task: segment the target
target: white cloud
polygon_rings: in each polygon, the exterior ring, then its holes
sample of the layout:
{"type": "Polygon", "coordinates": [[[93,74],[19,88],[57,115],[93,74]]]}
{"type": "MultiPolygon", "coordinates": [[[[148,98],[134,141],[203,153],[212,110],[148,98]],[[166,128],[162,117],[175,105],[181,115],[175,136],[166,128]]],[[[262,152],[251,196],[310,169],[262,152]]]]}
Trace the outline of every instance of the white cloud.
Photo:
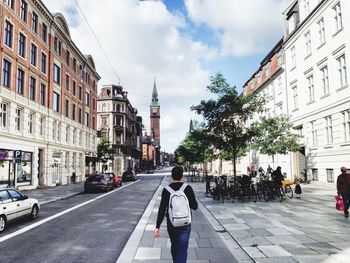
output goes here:
{"type": "Polygon", "coordinates": [[[241,56],[255,54],[263,52],[273,47],[274,41],[277,43],[278,39],[283,35],[283,21],[282,14],[283,10],[287,8],[291,0],[222,0],[218,1],[210,0],[184,0],[187,8],[190,19],[199,25],[204,24],[213,30],[221,45],[220,49],[223,55],[230,55],[241,56]]]}
{"type": "MultiPolygon", "coordinates": [[[[172,152],[176,148],[176,143],[182,140],[187,132],[191,114],[188,110],[192,104],[197,104],[206,94],[206,86],[209,80],[209,72],[203,69],[199,61],[212,56],[214,52],[205,45],[194,41],[180,31],[186,26],[185,21],[181,14],[173,14],[167,10],[165,4],[161,1],[113,0],[88,1],[78,0],[79,4],[90,24],[113,64],[121,79],[125,90],[129,92],[129,97],[132,105],[138,109],[146,127],[149,131],[149,110],[154,76],[156,77],[161,109],[161,140],[162,148],[172,152]]],[[[102,78],[99,84],[119,83],[111,68],[89,30],[73,1],[65,0],[61,1],[51,0],[43,0],[51,12],[62,12],[70,25],[70,29],[73,40],[84,54],[91,54],[94,58],[97,69],[102,78]]]]}

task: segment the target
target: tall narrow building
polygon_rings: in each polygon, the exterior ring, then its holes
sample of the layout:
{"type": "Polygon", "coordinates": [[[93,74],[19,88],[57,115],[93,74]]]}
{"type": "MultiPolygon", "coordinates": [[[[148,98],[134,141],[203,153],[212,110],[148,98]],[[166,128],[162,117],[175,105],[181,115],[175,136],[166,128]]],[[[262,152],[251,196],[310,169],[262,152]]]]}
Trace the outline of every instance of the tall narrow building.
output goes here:
{"type": "Polygon", "coordinates": [[[154,79],[154,83],[152,95],[152,99],[150,107],[150,123],[151,135],[155,141],[156,142],[156,146],[160,146],[160,107],[159,102],[157,89],[156,82],[154,79]]]}

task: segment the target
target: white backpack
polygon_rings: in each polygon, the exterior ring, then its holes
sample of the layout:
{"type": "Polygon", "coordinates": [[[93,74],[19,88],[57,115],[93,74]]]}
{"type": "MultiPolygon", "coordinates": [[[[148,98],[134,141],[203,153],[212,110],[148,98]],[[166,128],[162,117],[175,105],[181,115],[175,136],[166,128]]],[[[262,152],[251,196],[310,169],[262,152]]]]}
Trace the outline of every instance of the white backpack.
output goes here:
{"type": "Polygon", "coordinates": [[[184,183],[179,190],[175,191],[170,186],[166,186],[165,188],[170,194],[168,210],[168,214],[170,222],[171,222],[174,227],[179,227],[189,225],[191,222],[191,212],[188,199],[184,191],[187,186],[188,185],[184,183]]]}

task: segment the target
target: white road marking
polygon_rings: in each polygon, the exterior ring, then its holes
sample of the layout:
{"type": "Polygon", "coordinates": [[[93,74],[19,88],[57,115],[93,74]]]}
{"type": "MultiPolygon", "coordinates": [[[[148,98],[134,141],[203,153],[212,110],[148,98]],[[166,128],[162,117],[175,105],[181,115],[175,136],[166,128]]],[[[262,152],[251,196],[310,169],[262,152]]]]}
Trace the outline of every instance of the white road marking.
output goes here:
{"type": "Polygon", "coordinates": [[[1,243],[9,239],[24,233],[30,230],[50,221],[61,216],[77,209],[88,204],[113,193],[133,184],[139,181],[139,180],[136,181],[131,183],[127,185],[122,186],[117,189],[99,196],[95,198],[80,204],[68,209],[56,214],[37,222],[30,225],[0,238],[0,243],[1,243]]]}

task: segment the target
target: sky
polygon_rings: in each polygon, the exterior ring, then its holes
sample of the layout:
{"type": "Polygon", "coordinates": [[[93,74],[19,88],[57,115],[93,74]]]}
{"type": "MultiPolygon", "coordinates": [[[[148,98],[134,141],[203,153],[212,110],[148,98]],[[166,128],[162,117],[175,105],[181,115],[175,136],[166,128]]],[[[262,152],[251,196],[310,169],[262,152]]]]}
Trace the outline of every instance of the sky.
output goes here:
{"type": "Polygon", "coordinates": [[[133,107],[138,108],[138,113],[143,119],[145,130],[149,135],[149,114],[153,84],[155,78],[158,91],[161,115],[160,123],[161,129],[161,151],[173,152],[185,137],[189,129],[190,119],[202,121],[201,117],[190,111],[190,106],[199,104],[201,100],[208,99],[212,96],[206,89],[212,76],[218,72],[222,73],[230,84],[241,91],[244,84],[258,68],[260,62],[279,40],[283,35],[283,20],[282,13],[293,0],[139,0],[42,0],[52,13],[62,12],[68,22],[72,39],[83,54],[93,55],[97,71],[101,77],[99,87],[106,84],[121,84],[128,93],[128,97],[133,107]],[[100,47],[84,18],[84,15],[98,39],[104,51],[100,47]]]}

